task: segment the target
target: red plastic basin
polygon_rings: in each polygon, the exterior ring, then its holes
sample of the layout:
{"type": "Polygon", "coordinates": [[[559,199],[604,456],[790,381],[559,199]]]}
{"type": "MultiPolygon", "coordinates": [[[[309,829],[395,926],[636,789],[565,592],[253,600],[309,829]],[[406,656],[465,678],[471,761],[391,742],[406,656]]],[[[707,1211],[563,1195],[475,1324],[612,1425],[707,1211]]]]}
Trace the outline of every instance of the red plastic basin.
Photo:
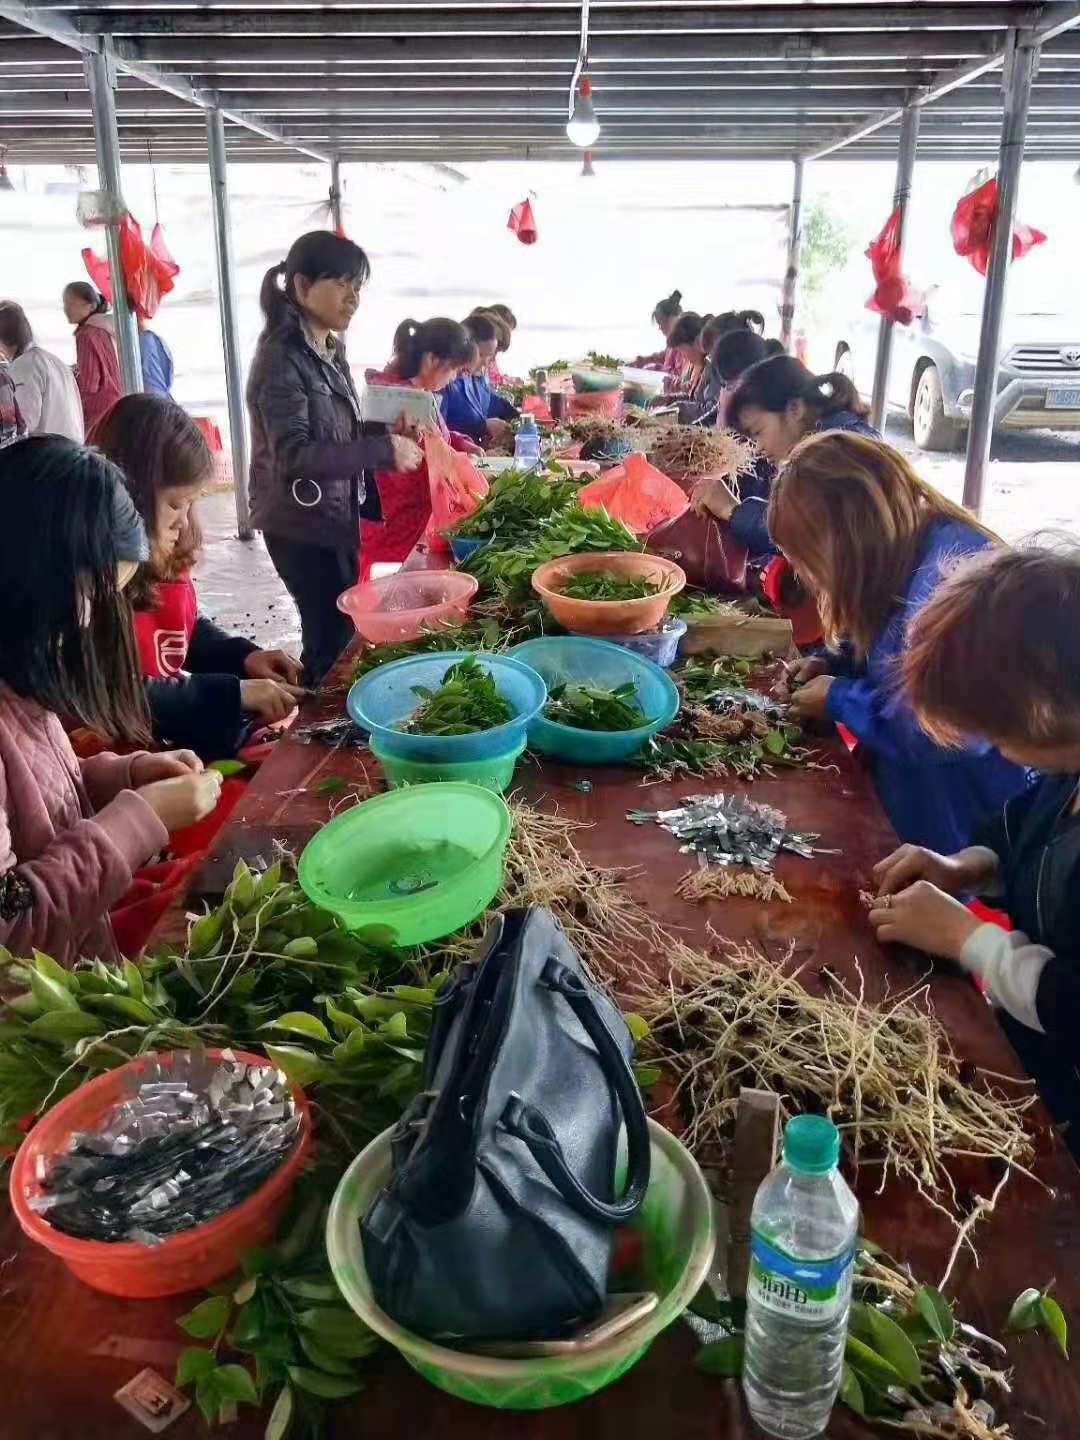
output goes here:
{"type": "MultiPolygon", "coordinates": [[[[257,1192],[216,1219],[151,1246],[135,1242],[106,1243],[69,1236],[51,1226],[45,1217],[30,1208],[28,1201],[44,1192],[36,1177],[38,1156],[49,1158],[66,1148],[72,1132],[95,1129],[113,1106],[129,1094],[133,1079],[156,1063],[170,1064],[173,1053],[146,1054],[81,1086],[38,1121],[17,1152],[10,1181],[10,1199],[23,1233],[62,1259],[74,1275],[92,1288],[126,1298],[155,1298],[204,1288],[236,1268],[241,1252],[267,1243],[273,1236],[311,1144],[311,1116],[307,1099],[295,1085],[291,1091],[304,1118],[298,1143],[257,1192]]],[[[232,1049],[229,1053],[244,1063],[266,1065],[266,1058],[232,1049]]],[[[222,1051],[208,1050],[210,1058],[220,1059],[222,1051]]]]}

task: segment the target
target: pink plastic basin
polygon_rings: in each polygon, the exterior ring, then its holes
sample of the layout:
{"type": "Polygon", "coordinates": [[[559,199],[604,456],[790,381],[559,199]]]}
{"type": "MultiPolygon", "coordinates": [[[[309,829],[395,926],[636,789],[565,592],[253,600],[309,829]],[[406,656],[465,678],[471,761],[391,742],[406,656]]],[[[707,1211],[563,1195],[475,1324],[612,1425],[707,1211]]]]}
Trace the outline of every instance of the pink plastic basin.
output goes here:
{"type": "Polygon", "coordinates": [[[338,608],[349,616],[361,638],[371,644],[397,643],[414,639],[426,631],[457,625],[463,621],[479,586],[477,578],[455,571],[421,571],[417,570],[380,578],[349,589],[338,598],[338,608]]]}

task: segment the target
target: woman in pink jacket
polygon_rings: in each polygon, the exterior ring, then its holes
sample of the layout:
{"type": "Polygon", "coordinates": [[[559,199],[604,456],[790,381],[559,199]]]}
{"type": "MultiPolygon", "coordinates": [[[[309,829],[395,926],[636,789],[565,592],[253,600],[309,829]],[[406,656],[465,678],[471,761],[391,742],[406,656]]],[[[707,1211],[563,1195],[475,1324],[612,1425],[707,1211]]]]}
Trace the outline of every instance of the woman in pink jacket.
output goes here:
{"type": "Polygon", "coordinates": [[[80,281],[67,284],[62,297],[65,316],[75,327],[76,361],[75,373],[83,408],[86,433],[112,408],[123,393],[117,348],[114,317],[108,313],[108,302],[91,284],[80,281]]]}
{"type": "Polygon", "coordinates": [[[145,532],[118,470],[94,452],[60,437],[40,435],[6,448],[0,472],[0,760],[0,941],[19,957],[40,949],[67,966],[84,957],[117,955],[107,911],[129,891],[135,871],[165,847],[170,831],[192,824],[215,808],[222,779],[189,752],[106,754],[78,762],[58,716],[130,743],[146,739],[149,729],[134,650],[131,616],[121,590],[148,554],[145,532]]]}

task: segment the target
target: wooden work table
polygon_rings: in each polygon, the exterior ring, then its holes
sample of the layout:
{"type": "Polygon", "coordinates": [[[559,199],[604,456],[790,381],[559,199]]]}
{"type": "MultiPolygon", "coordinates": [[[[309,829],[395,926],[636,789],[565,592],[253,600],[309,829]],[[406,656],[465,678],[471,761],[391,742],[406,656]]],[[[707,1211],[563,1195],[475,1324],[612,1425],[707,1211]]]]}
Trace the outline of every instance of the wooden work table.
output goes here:
{"type": "MultiPolygon", "coordinates": [[[[895,843],[864,770],[837,744],[824,751],[829,769],[787,771],[752,784],[753,797],[783,809],[797,829],[820,832],[822,845],[841,852],[808,860],[785,855],[777,871],[796,901],[792,906],[736,900],[691,907],[675,897],[675,885],[688,866],[673,837],[656,827],[635,827],[624,819],[628,808],[661,808],[689,794],[723,786],[701,780],[642,788],[638,771],[591,771],[592,790],[581,792],[581,767],[519,765],[517,781],[526,798],[592,824],[577,843],[597,864],[636,867],[630,888],[659,921],[700,943],[708,921],[725,936],[753,939],[776,954],[794,943],[796,960],[851,975],[857,956],[872,996],[907,986],[923,973],[926,962],[878,947],[857,893],[870,885],[870,866],[895,843]]],[[[182,1338],[172,1322],[194,1302],[190,1296],[161,1301],[120,1302],[84,1287],[51,1255],[24,1242],[9,1212],[0,1235],[0,1333],[5,1381],[0,1423],[1,1440],[135,1440],[148,1434],[113,1402],[114,1392],[146,1365],[171,1378],[182,1338]]],[[[531,1414],[502,1413],[466,1405],[428,1386],[389,1351],[372,1363],[366,1393],[333,1409],[330,1436],[467,1440],[736,1440],[754,1435],[736,1383],[700,1377],[691,1366],[696,1343],[687,1327],[676,1323],[618,1385],[577,1405],[531,1414]]],[[[1050,1282],[1067,1313],[1080,1324],[1080,1177],[1070,1156],[1035,1110],[1041,1129],[1035,1181],[1013,1174],[994,1213],[976,1232],[980,1263],[961,1255],[950,1288],[965,1319],[992,1334],[1001,1333],[1011,1302],[1024,1287],[1050,1282]]],[[[381,790],[381,769],[366,749],[338,750],[285,737],[255,777],[193,887],[193,895],[219,896],[237,858],[265,858],[275,839],[299,850],[341,798],[315,792],[332,775],[381,790]]],[[[1007,1414],[1017,1440],[1079,1440],[1080,1377],[1046,1337],[1030,1335],[1009,1341],[1016,1391],[1007,1414]]],[[[866,1172],[858,1185],[868,1236],[913,1264],[920,1278],[937,1282],[952,1242],[953,1228],[908,1187],[892,1184],[879,1196],[874,1172],[866,1172]]],[[[934,1006],[960,1057],[997,1072],[1018,1073],[1017,1061],[985,1003],[965,977],[945,970],[930,977],[934,1006]]],[[[344,666],[336,684],[307,706],[300,723],[342,715],[344,666]]],[[[989,1195],[996,1180],[989,1164],[978,1163],[957,1178],[979,1195],[989,1195]]],[[[194,1408],[166,1432],[170,1440],[190,1440],[207,1432],[194,1408]]],[[[247,1440],[261,1435],[265,1420],[243,1409],[239,1421],[221,1433],[247,1440]]],[[[832,1437],[863,1437],[871,1432],[840,1410],[827,1431],[832,1437]]],[[[182,934],[183,915],[175,912],[165,927],[182,934]]]]}

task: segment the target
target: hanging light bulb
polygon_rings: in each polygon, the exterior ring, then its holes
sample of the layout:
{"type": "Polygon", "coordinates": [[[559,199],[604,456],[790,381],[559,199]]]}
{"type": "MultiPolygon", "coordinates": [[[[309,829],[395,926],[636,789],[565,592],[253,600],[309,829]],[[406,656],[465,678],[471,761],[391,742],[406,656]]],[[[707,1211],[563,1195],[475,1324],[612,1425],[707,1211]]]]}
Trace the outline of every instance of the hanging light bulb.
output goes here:
{"type": "Polygon", "coordinates": [[[593,163],[593,156],[591,150],[586,150],[584,154],[581,175],[584,178],[594,178],[596,174],[593,163]]]}
{"type": "Polygon", "coordinates": [[[582,77],[577,92],[572,113],[566,127],[566,133],[571,142],[580,148],[588,149],[595,143],[600,134],[600,124],[596,116],[592,98],[592,85],[588,77],[582,77]]]}
{"type": "Polygon", "coordinates": [[[6,165],[6,148],[0,150],[0,191],[14,191],[15,187],[8,173],[6,165]]]}

